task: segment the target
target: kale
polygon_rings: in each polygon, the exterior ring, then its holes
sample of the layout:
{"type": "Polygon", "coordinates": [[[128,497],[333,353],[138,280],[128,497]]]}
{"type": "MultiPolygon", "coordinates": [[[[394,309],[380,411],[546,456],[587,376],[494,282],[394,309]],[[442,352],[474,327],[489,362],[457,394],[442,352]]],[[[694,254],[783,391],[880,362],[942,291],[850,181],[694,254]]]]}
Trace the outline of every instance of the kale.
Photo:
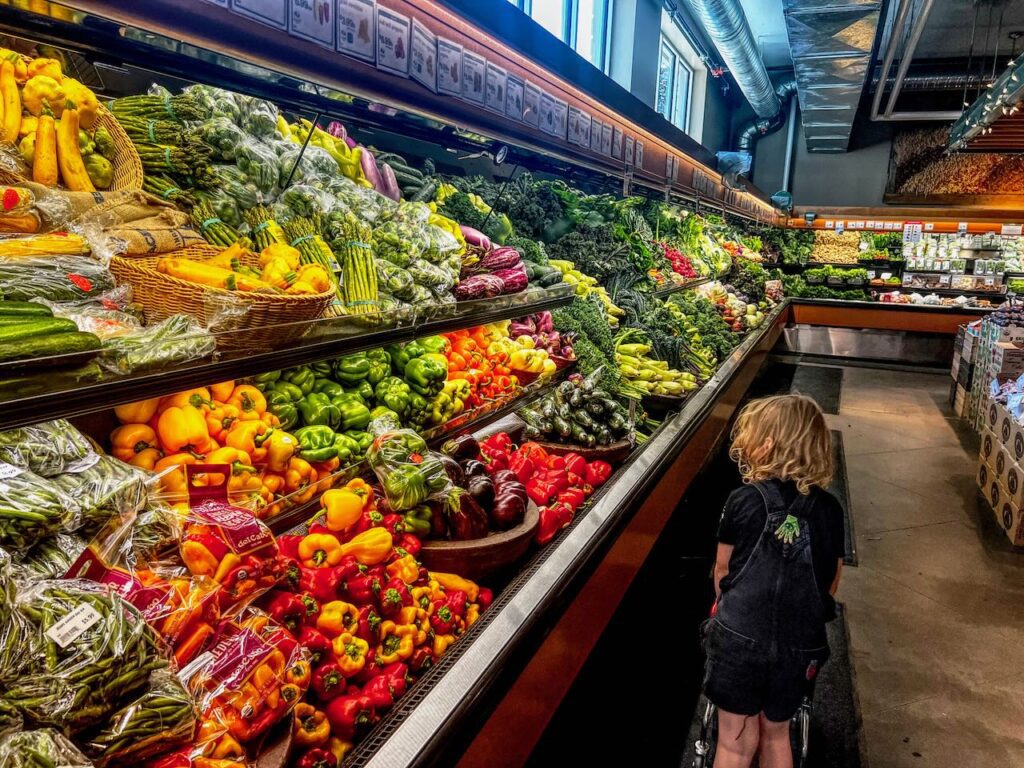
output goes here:
{"type": "Polygon", "coordinates": [[[546,265],[548,262],[548,256],[544,247],[543,243],[528,237],[517,235],[506,239],[504,244],[517,249],[524,259],[538,265],[546,265]]]}
{"type": "Polygon", "coordinates": [[[608,360],[587,336],[584,332],[579,332],[573,341],[573,348],[577,363],[577,369],[583,376],[588,376],[596,370],[601,369],[601,374],[598,385],[610,393],[616,393],[621,385],[621,375],[617,364],[608,360]]]}
{"type": "Polygon", "coordinates": [[[729,281],[737,294],[741,294],[746,297],[748,301],[755,302],[763,300],[767,274],[761,265],[743,257],[735,257],[729,277],[729,281]]]}
{"type": "Polygon", "coordinates": [[[613,225],[606,224],[596,227],[582,225],[547,247],[550,258],[572,261],[581,272],[594,277],[603,282],[617,273],[631,267],[631,263],[628,259],[629,251],[627,246],[615,239],[613,225]]]}
{"type": "Polygon", "coordinates": [[[603,308],[598,298],[576,296],[568,307],[563,307],[553,310],[552,317],[555,327],[564,332],[584,333],[595,344],[607,361],[615,363],[614,339],[603,308]]]}

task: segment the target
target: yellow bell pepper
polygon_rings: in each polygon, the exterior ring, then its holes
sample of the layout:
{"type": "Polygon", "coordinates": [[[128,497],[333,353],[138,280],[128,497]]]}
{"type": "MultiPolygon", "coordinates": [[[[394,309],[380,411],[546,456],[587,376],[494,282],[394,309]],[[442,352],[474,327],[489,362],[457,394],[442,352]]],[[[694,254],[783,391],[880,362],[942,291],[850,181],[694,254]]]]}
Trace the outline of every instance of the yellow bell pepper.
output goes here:
{"type": "Polygon", "coordinates": [[[393,562],[386,567],[388,574],[393,578],[397,577],[407,584],[413,584],[419,577],[419,566],[414,557],[409,554],[393,562]]]}
{"type": "Polygon", "coordinates": [[[274,257],[267,262],[264,266],[259,279],[281,290],[286,290],[295,283],[299,278],[293,268],[281,257],[274,257]]]}
{"type": "Polygon", "coordinates": [[[208,451],[211,441],[203,413],[198,409],[190,405],[180,407],[169,407],[160,414],[157,425],[157,431],[163,449],[171,454],[187,450],[191,452],[202,454],[208,451]]]}
{"type": "Polygon", "coordinates": [[[299,442],[294,436],[282,430],[272,430],[267,444],[268,448],[266,456],[268,469],[272,472],[279,473],[287,471],[289,462],[299,448],[299,442]]]}
{"type": "Polygon", "coordinates": [[[115,406],[114,411],[116,416],[121,422],[126,424],[133,423],[146,423],[156,414],[161,398],[157,397],[126,404],[115,406]]]}
{"type": "Polygon", "coordinates": [[[32,78],[25,84],[22,95],[24,107],[29,113],[37,118],[43,114],[45,109],[52,111],[55,116],[59,117],[63,111],[67,98],[66,92],[59,81],[47,75],[40,74],[32,78]]]}
{"type": "Polygon", "coordinates": [[[359,624],[359,610],[353,605],[344,601],[336,600],[327,603],[321,606],[321,612],[316,621],[317,629],[329,637],[334,638],[352,630],[359,624]]]}
{"type": "Polygon", "coordinates": [[[332,531],[341,532],[355,525],[361,517],[363,509],[363,498],[353,490],[343,488],[328,491],[323,494],[320,501],[321,507],[326,510],[325,526],[332,531]]]}
{"type": "Polygon", "coordinates": [[[298,545],[298,554],[301,564],[307,568],[323,568],[332,567],[340,563],[345,553],[341,550],[341,544],[333,534],[313,533],[303,537],[298,545]]]}
{"type": "Polygon", "coordinates": [[[74,78],[65,77],[61,82],[64,93],[69,101],[73,102],[78,111],[80,126],[87,129],[93,127],[99,114],[99,104],[96,96],[90,89],[74,78]]]}
{"type": "Polygon", "coordinates": [[[448,591],[461,591],[465,592],[470,602],[475,602],[479,594],[479,587],[476,583],[455,574],[431,571],[430,574],[431,579],[437,582],[439,586],[448,591]]]}
{"type": "Polygon", "coordinates": [[[372,566],[383,562],[390,554],[393,542],[391,533],[380,527],[374,527],[360,533],[347,542],[341,545],[341,556],[350,555],[355,556],[356,560],[363,565],[372,566]]]}
{"type": "Polygon", "coordinates": [[[112,455],[124,462],[131,462],[137,455],[148,449],[158,448],[158,441],[156,433],[147,423],[127,423],[113,430],[110,436],[112,455]]]}
{"type": "Polygon", "coordinates": [[[364,668],[369,647],[367,642],[353,635],[349,632],[344,632],[333,640],[332,647],[337,663],[346,677],[350,677],[356,674],[364,668]]]}
{"type": "Polygon", "coordinates": [[[384,621],[380,628],[380,640],[375,657],[376,661],[384,666],[399,661],[404,661],[412,656],[414,649],[414,639],[418,631],[416,627],[411,625],[398,625],[392,621],[384,621]]]}
{"type": "Polygon", "coordinates": [[[316,292],[325,292],[332,289],[333,284],[330,276],[324,268],[317,264],[308,264],[301,267],[297,274],[297,281],[306,283],[314,288],[316,292]]]}

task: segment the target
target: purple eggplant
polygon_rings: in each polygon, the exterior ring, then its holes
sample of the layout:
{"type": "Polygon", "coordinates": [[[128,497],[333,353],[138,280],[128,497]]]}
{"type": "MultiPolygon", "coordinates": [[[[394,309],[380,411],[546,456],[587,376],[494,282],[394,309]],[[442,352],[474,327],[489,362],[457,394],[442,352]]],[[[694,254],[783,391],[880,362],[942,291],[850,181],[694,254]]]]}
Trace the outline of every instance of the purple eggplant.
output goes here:
{"type": "Polygon", "coordinates": [[[461,486],[465,483],[465,475],[462,467],[454,458],[442,453],[439,457],[447,475],[454,485],[461,486]]]}
{"type": "Polygon", "coordinates": [[[483,462],[476,459],[470,459],[462,462],[463,471],[467,479],[479,476],[489,476],[486,465],[483,462]]]}
{"type": "Polygon", "coordinates": [[[447,503],[447,518],[452,540],[467,540],[485,538],[489,532],[488,515],[468,492],[463,492],[450,494],[447,503]]]}
{"type": "Polygon", "coordinates": [[[480,475],[469,478],[466,488],[471,496],[479,503],[482,508],[488,509],[492,506],[495,496],[495,487],[491,478],[486,475],[481,476],[480,475]]]}
{"type": "Polygon", "coordinates": [[[383,195],[385,194],[383,180],[379,172],[375,157],[369,149],[362,147],[360,154],[360,165],[364,175],[376,191],[383,195]]]}
{"type": "Polygon", "coordinates": [[[478,442],[472,434],[465,433],[457,435],[445,441],[441,448],[442,453],[459,461],[477,458],[480,454],[480,447],[478,442]]]}
{"type": "Polygon", "coordinates": [[[467,244],[487,251],[491,251],[492,244],[489,238],[480,231],[468,226],[460,225],[461,233],[467,244]]]}
{"type": "Polygon", "coordinates": [[[483,269],[488,271],[495,272],[499,270],[510,269],[522,264],[522,260],[520,255],[516,249],[511,247],[497,247],[487,252],[481,260],[480,264],[483,269]]]}
{"type": "Polygon", "coordinates": [[[519,292],[525,290],[528,284],[528,278],[524,267],[521,262],[518,267],[514,268],[498,270],[493,273],[493,277],[497,277],[503,282],[504,286],[503,293],[509,294],[519,292]]]}
{"type": "MultiPolygon", "coordinates": [[[[453,294],[458,301],[462,301],[495,297],[505,292],[505,283],[501,278],[488,274],[479,274],[462,281],[454,287],[453,294]]],[[[523,271],[523,288],[525,288],[526,277],[523,271]]]]}

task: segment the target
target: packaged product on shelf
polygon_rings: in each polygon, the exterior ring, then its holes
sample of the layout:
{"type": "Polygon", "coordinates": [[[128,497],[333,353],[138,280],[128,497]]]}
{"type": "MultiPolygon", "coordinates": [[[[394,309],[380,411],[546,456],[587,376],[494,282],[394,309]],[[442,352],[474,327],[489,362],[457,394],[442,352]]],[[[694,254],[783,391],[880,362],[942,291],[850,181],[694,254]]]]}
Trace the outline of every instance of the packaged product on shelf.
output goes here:
{"type": "Polygon", "coordinates": [[[94,764],[73,743],[57,730],[49,728],[21,731],[19,727],[18,732],[9,733],[0,738],[0,765],[4,768],[35,768],[41,765],[65,766],[69,768],[88,768],[94,764]]]}
{"type": "Polygon", "coordinates": [[[0,432],[0,461],[45,477],[51,477],[67,472],[69,468],[94,454],[89,440],[67,420],[60,419],[0,432]]]}
{"type": "Polygon", "coordinates": [[[64,576],[89,544],[89,539],[80,532],[72,533],[60,533],[37,542],[14,566],[15,570],[24,569],[34,579],[58,579],[64,576]]]}
{"type": "Polygon", "coordinates": [[[190,315],[178,314],[154,325],[128,330],[111,336],[104,340],[100,363],[111,370],[123,374],[135,373],[207,357],[215,351],[217,346],[215,337],[203,328],[190,315]]]}
{"type": "Polygon", "coordinates": [[[66,465],[63,472],[53,477],[53,482],[76,501],[81,511],[80,524],[86,532],[94,532],[108,522],[111,517],[136,514],[146,504],[150,486],[157,481],[152,474],[134,466],[100,454],[91,453],[81,459],[66,465]]]}

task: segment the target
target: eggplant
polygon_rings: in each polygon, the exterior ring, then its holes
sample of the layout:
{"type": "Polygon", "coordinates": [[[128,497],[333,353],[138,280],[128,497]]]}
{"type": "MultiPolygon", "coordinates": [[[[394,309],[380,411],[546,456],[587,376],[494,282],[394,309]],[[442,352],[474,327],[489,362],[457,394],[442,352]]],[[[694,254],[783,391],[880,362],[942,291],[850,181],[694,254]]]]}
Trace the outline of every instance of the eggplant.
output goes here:
{"type": "Polygon", "coordinates": [[[431,538],[436,539],[447,539],[449,530],[448,519],[446,512],[446,505],[442,500],[436,499],[429,499],[426,504],[431,511],[431,538]]]}
{"type": "Polygon", "coordinates": [[[464,225],[460,225],[460,231],[467,244],[480,248],[489,252],[492,248],[492,244],[489,238],[478,230],[464,225]]]}
{"type": "Polygon", "coordinates": [[[456,436],[445,441],[441,448],[442,453],[458,461],[477,458],[480,454],[480,450],[479,443],[472,434],[465,433],[456,436]]]}
{"type": "Polygon", "coordinates": [[[486,465],[483,462],[476,459],[470,459],[462,462],[462,466],[466,480],[479,476],[489,477],[486,465]]]}
{"type": "Polygon", "coordinates": [[[525,487],[513,472],[505,470],[495,474],[494,481],[495,497],[489,516],[491,527],[500,530],[508,530],[521,524],[525,516],[527,505],[527,495],[525,487]]]}
{"type": "Polygon", "coordinates": [[[483,509],[468,492],[463,491],[449,495],[447,506],[447,518],[451,533],[451,538],[455,540],[468,540],[484,538],[489,534],[489,526],[487,513],[483,509]]]}
{"type": "Polygon", "coordinates": [[[446,473],[453,484],[457,486],[462,486],[465,482],[465,475],[463,469],[459,463],[453,457],[443,454],[439,454],[441,463],[444,468],[446,473]]]}
{"type": "Polygon", "coordinates": [[[489,476],[479,476],[470,477],[465,487],[471,496],[484,508],[490,508],[494,502],[495,490],[494,482],[489,476]]]}

